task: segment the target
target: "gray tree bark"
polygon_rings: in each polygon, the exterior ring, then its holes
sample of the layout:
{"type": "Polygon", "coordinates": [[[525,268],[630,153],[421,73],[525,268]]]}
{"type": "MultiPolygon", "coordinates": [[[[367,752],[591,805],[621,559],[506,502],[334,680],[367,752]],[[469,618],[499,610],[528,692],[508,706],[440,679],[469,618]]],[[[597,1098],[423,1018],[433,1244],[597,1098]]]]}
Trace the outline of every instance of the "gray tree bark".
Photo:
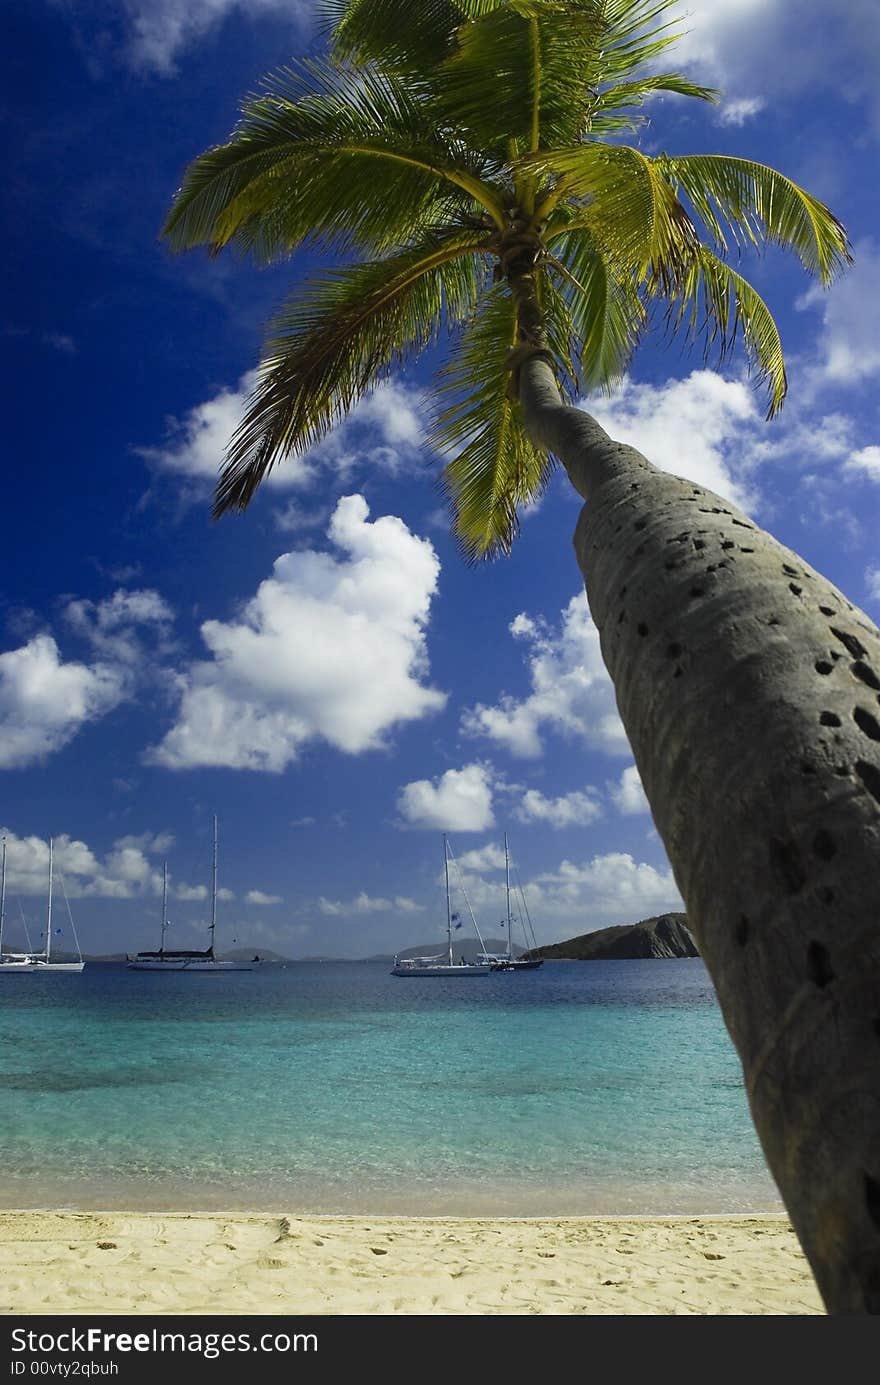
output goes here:
{"type": "Polygon", "coordinates": [[[585,502],[573,540],[602,649],[648,801],[743,1069],[748,1099],[760,1142],[829,1313],[880,1313],[880,630],[834,586],[732,505],[690,481],[657,470],[636,450],[613,441],[588,414],[562,404],[549,363],[538,353],[519,368],[519,397],[529,438],[559,458],[585,502]]]}

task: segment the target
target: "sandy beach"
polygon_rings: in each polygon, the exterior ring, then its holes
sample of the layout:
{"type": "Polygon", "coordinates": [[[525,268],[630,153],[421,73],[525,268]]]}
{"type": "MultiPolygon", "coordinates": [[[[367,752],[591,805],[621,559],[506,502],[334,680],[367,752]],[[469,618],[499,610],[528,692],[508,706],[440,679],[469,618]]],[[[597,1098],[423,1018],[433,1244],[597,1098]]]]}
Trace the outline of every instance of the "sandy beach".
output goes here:
{"type": "Polygon", "coordinates": [[[25,1211],[0,1213],[0,1311],[4,1314],[144,1314],[511,1315],[798,1315],[823,1313],[821,1301],[794,1233],[784,1215],[647,1218],[400,1218],[356,1216],[130,1214],[25,1211]]]}

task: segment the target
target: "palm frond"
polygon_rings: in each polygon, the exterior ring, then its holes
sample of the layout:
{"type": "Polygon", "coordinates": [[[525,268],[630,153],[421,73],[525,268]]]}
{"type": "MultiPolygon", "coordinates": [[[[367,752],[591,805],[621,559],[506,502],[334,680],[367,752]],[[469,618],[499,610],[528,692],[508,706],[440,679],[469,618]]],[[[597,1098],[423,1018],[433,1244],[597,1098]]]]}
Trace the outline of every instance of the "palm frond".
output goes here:
{"type": "Polygon", "coordinates": [[[417,228],[441,219],[451,205],[480,212],[487,203],[499,224],[503,215],[495,193],[482,176],[488,164],[442,134],[418,92],[389,75],[366,69],[354,74],[332,62],[303,62],[268,78],[264,94],[247,102],[233,139],[196,159],[175,199],[163,232],[176,250],[207,243],[215,253],[232,242],[268,261],[286,254],[307,238],[344,250],[356,244],[379,249],[406,241],[417,228]]]}
{"type": "Polygon", "coordinates": [[[516,338],[516,313],[511,297],[498,285],[489,294],[476,320],[466,326],[455,354],[442,376],[441,395],[450,399],[434,424],[428,440],[442,452],[453,455],[443,471],[442,485],[454,511],[454,531],[463,554],[469,561],[509,552],[519,527],[518,510],[541,492],[550,474],[551,461],[528,441],[521,426],[518,407],[512,403],[508,391],[510,377],[504,361],[516,338]]]}
{"type": "Polygon", "coordinates": [[[361,62],[380,58],[387,67],[421,70],[438,62],[452,50],[457,29],[466,16],[462,6],[449,0],[423,0],[416,6],[409,0],[324,0],[323,9],[329,22],[334,49],[339,55],[361,62]]]}
{"type": "Polygon", "coordinates": [[[670,302],[669,321],[673,329],[684,327],[690,336],[703,336],[708,354],[715,347],[721,361],[731,353],[741,329],[750,363],[756,371],[758,382],[766,385],[769,393],[768,419],[773,417],[781,407],[787,391],[787,381],[782,345],[777,326],[769,309],[752,285],[705,246],[700,246],[689,271],[667,296],[670,302]]]}
{"type": "Polygon", "coordinates": [[[439,101],[450,123],[488,150],[507,151],[512,141],[520,151],[574,141],[586,124],[593,97],[590,78],[599,61],[603,31],[599,3],[556,3],[552,0],[514,0],[460,26],[455,50],[432,74],[439,101]]]}
{"type": "Polygon", "coordinates": [[[641,279],[663,282],[669,276],[675,277],[690,260],[693,247],[699,242],[696,230],[659,164],[633,148],[590,141],[578,146],[526,157],[519,162],[526,168],[537,168],[555,184],[535,211],[536,218],[548,217],[558,204],[575,202],[574,222],[588,227],[596,241],[621,269],[641,279]]]}
{"type": "Polygon", "coordinates": [[[793,249],[807,269],[827,285],[852,260],[845,229],[828,207],[778,171],[751,160],[719,155],[698,155],[663,159],[665,175],[680,186],[722,249],[728,249],[727,234],[736,245],[758,245],[765,239],[793,249]]]}
{"type": "Polygon", "coordinates": [[[668,92],[717,104],[720,98],[717,90],[693,83],[675,73],[666,73],[608,86],[596,93],[591,113],[589,130],[591,134],[604,133],[616,130],[637,128],[637,118],[623,113],[640,108],[646,100],[660,92],[668,92]]]}
{"type": "Polygon", "coordinates": [[[258,380],[230,446],[216,491],[214,517],[232,508],[244,509],[262,479],[282,457],[309,449],[349,412],[371,386],[386,377],[392,364],[406,355],[416,355],[436,338],[444,322],[455,326],[472,313],[477,297],[480,273],[475,257],[481,246],[480,232],[459,229],[426,237],[418,244],[388,258],[334,270],[298,290],[274,320],[259,369],[258,380]]]}
{"type": "MultiPolygon", "coordinates": [[[[549,239],[562,281],[561,288],[570,322],[574,348],[579,364],[578,376],[582,389],[609,388],[623,376],[637,346],[646,321],[646,311],[633,277],[625,274],[619,277],[614,273],[614,263],[586,226],[565,231],[549,239]]],[[[552,274],[555,264],[551,260],[549,267],[552,274]]]]}

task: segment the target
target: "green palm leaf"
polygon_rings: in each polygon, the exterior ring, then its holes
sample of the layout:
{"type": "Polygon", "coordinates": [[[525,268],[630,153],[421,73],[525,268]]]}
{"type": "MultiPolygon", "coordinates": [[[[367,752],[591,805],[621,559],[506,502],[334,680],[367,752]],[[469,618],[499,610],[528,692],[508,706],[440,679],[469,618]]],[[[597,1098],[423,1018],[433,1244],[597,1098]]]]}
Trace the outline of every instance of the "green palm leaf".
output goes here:
{"type": "Polygon", "coordinates": [[[770,397],[767,417],[771,418],[779,411],[787,391],[787,380],[781,340],[777,326],[769,309],[757,292],[746,280],[705,246],[701,246],[687,274],[669,295],[671,324],[674,328],[685,327],[690,335],[703,335],[708,352],[715,345],[722,360],[730,354],[741,329],[748,355],[760,382],[767,385],[770,397]]]}
{"type": "Polygon", "coordinates": [[[242,421],[231,442],[217,490],[214,517],[232,508],[244,509],[264,476],[285,456],[306,451],[344,417],[374,384],[387,377],[391,365],[408,353],[416,355],[436,338],[444,321],[454,327],[473,312],[480,275],[474,257],[481,245],[481,234],[467,229],[427,237],[419,244],[387,259],[332,271],[296,292],[272,324],[256,384],[242,421]]]}
{"type": "Polygon", "coordinates": [[[516,341],[516,316],[512,300],[499,286],[491,290],[478,318],[466,327],[454,357],[442,373],[441,396],[449,400],[433,426],[429,441],[442,452],[453,455],[443,471],[442,485],[453,506],[455,533],[464,556],[470,561],[499,552],[509,552],[519,527],[518,509],[541,491],[550,474],[550,460],[526,439],[509,393],[510,377],[505,365],[507,353],[516,341]]]}
{"type": "Polygon", "coordinates": [[[327,271],[289,299],[272,325],[255,389],[228,453],[217,491],[215,513],[246,506],[265,473],[284,456],[311,447],[397,362],[419,354],[447,326],[460,334],[460,347],[441,377],[444,406],[433,437],[448,458],[442,482],[454,505],[456,534],[468,558],[510,549],[519,512],[546,484],[550,462],[525,439],[506,361],[511,347],[540,346],[552,354],[565,395],[608,386],[625,371],[656,303],[666,307],[668,324],[726,355],[741,336],[758,379],[769,388],[771,414],[780,408],[787,384],[779,335],[767,306],[744,277],[724,262],[724,251],[774,242],[792,249],[825,284],[850,260],[845,231],[827,207],[780,173],[748,160],[705,155],[649,157],[636,148],[602,139],[638,123],[638,108],[659,92],[712,101],[716,93],[673,72],[658,71],[661,57],[680,35],[675,0],[401,0],[324,0],[332,35],[330,57],[297,63],[272,77],[246,104],[231,138],[192,163],[164,228],[173,248],[235,246],[261,261],[281,260],[304,242],[353,260],[346,268],[327,271]]]}
{"type": "Polygon", "coordinates": [[[700,155],[664,159],[663,164],[666,175],[680,186],[723,250],[727,249],[725,230],[736,244],[759,245],[764,238],[794,250],[810,273],[817,273],[826,285],[851,261],[845,229],[829,208],[776,170],[750,160],[726,156],[700,155]]]}
{"type": "Polygon", "coordinates": [[[247,103],[232,141],[206,153],[191,166],[163,231],[176,250],[207,242],[215,252],[233,241],[265,262],[286,254],[307,238],[347,250],[353,245],[381,248],[404,241],[417,227],[437,221],[453,205],[477,211],[487,203],[500,223],[501,207],[481,175],[488,163],[439,133],[423,102],[392,76],[371,71],[352,73],[329,62],[308,62],[274,75],[266,84],[266,94],[247,103]]]}
{"type": "Polygon", "coordinates": [[[549,265],[551,276],[557,260],[562,291],[571,322],[571,332],[579,362],[578,382],[581,389],[609,388],[622,377],[634,353],[646,320],[645,308],[631,276],[617,276],[610,258],[587,227],[579,227],[548,238],[554,258],[549,265]]]}
{"type": "Polygon", "coordinates": [[[696,229],[663,173],[663,167],[634,148],[591,141],[577,147],[558,149],[525,157],[520,162],[525,168],[536,169],[555,183],[535,210],[538,218],[548,217],[557,205],[567,200],[581,203],[583,208],[574,219],[588,226],[605,253],[637,277],[662,283],[688,263],[698,239],[696,229]]]}

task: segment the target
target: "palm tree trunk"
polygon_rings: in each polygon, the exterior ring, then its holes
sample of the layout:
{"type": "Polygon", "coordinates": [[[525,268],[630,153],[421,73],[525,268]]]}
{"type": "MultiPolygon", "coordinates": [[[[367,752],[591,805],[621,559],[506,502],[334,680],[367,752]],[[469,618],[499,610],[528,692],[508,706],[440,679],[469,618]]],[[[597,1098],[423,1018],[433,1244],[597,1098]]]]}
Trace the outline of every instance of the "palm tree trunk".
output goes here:
{"type": "Polygon", "coordinates": [[[604,657],[647,797],[743,1069],[751,1112],[768,1162],[830,1313],[880,1313],[880,631],[832,585],[733,506],[697,485],[656,469],[635,450],[613,441],[589,415],[562,404],[551,367],[539,352],[520,365],[518,394],[531,441],[556,455],[585,502],[573,540],[604,657]]]}

